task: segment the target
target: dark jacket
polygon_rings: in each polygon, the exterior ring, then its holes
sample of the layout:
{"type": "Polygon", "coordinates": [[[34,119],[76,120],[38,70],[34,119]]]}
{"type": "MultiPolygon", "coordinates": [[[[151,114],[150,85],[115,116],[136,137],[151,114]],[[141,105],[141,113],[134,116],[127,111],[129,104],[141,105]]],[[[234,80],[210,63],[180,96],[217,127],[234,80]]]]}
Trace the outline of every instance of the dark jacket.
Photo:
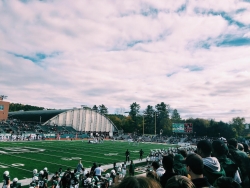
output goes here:
{"type": "Polygon", "coordinates": [[[235,164],[239,167],[240,171],[240,174],[242,182],[242,187],[249,187],[248,185],[250,184],[249,180],[250,176],[250,160],[245,152],[240,151],[234,147],[229,145],[229,155],[228,157],[235,162],[235,164]]]}
{"type": "Polygon", "coordinates": [[[212,186],[216,180],[220,177],[222,176],[226,176],[226,174],[223,168],[221,166],[221,170],[219,171],[215,171],[208,167],[204,165],[203,171],[203,175],[206,177],[207,177],[208,181],[212,186]]]}
{"type": "Polygon", "coordinates": [[[166,170],[164,174],[160,177],[160,182],[163,188],[165,188],[166,185],[168,180],[172,177],[176,175],[177,175],[177,174],[166,170]]]}
{"type": "Polygon", "coordinates": [[[221,156],[216,158],[218,159],[220,163],[222,168],[225,170],[226,174],[227,178],[228,177],[234,178],[235,174],[238,169],[238,166],[230,159],[225,156],[221,156]]]}
{"type": "Polygon", "coordinates": [[[192,181],[196,188],[211,187],[211,185],[209,183],[207,178],[205,177],[202,178],[192,179],[192,181]]]}

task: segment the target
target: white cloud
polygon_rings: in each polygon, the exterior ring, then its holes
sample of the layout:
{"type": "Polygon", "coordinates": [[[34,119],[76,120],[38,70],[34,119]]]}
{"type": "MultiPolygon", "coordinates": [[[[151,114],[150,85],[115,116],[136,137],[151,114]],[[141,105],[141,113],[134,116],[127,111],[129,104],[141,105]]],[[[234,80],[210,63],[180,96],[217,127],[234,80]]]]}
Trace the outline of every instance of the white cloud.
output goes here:
{"type": "Polygon", "coordinates": [[[229,121],[232,117],[239,116],[246,117],[248,122],[250,96],[250,61],[250,45],[239,46],[232,43],[226,47],[220,44],[226,39],[248,37],[250,29],[246,27],[239,27],[236,23],[231,23],[221,15],[216,15],[208,12],[224,12],[237,21],[241,23],[247,24],[245,11],[238,13],[238,9],[249,8],[250,3],[238,1],[189,1],[187,5],[184,1],[152,1],[136,2],[132,1],[116,2],[107,0],[99,2],[93,1],[74,1],[74,3],[67,1],[33,1],[25,3],[18,1],[0,1],[0,39],[1,43],[0,50],[0,94],[8,95],[8,101],[54,108],[71,108],[82,104],[93,105],[105,104],[110,110],[121,107],[128,109],[132,102],[140,103],[142,109],[149,105],[155,105],[162,101],[179,110],[183,118],[193,117],[212,118],[218,120],[229,121]],[[45,54],[46,58],[39,60],[36,54],[45,54]],[[197,9],[202,10],[206,13],[196,13],[197,9]],[[31,58],[37,58],[37,62],[31,62],[31,58]]]}

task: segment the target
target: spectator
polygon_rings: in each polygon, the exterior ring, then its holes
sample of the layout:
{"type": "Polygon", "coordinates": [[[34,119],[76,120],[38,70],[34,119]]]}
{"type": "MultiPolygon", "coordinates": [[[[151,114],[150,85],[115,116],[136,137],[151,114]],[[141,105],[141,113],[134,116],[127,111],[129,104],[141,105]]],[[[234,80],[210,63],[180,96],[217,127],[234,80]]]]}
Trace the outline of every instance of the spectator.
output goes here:
{"type": "Polygon", "coordinates": [[[174,170],[176,174],[180,175],[185,176],[187,177],[187,173],[186,166],[181,162],[185,159],[184,158],[181,154],[176,154],[174,157],[174,170]]]}
{"type": "Polygon", "coordinates": [[[178,154],[181,154],[185,159],[187,156],[187,151],[183,149],[179,149],[181,150],[178,150],[178,154]]]}
{"type": "Polygon", "coordinates": [[[225,143],[221,140],[215,140],[217,141],[213,141],[212,146],[213,150],[213,154],[219,161],[222,167],[225,171],[226,172],[226,176],[229,177],[233,178],[236,182],[240,184],[241,183],[241,179],[239,175],[238,168],[238,167],[231,159],[227,158],[227,155],[229,151],[228,148],[225,143]]]}
{"type": "Polygon", "coordinates": [[[151,178],[159,182],[160,182],[160,179],[155,171],[150,171],[146,173],[146,177],[151,178]]]}
{"type": "Polygon", "coordinates": [[[161,188],[161,185],[155,180],[154,179],[140,176],[138,177],[128,177],[123,179],[122,182],[115,188],[161,188]]]}
{"type": "Polygon", "coordinates": [[[233,180],[233,178],[229,177],[221,177],[219,178],[215,181],[214,186],[217,188],[241,188],[241,187],[238,183],[233,180]]]}
{"type": "Polygon", "coordinates": [[[175,175],[177,176],[174,176],[167,181],[166,187],[169,188],[196,188],[192,181],[188,178],[184,176],[179,175],[175,175]]]}
{"type": "Polygon", "coordinates": [[[237,146],[238,146],[238,150],[243,151],[244,151],[244,148],[242,144],[240,143],[238,143],[237,146]]]}
{"type": "Polygon", "coordinates": [[[207,140],[202,140],[198,142],[197,147],[197,152],[203,159],[204,168],[203,169],[203,175],[207,177],[210,184],[213,185],[216,179],[217,179],[222,176],[226,176],[226,174],[223,168],[221,168],[221,166],[217,158],[213,157],[211,157],[212,149],[212,144],[207,140]]]}
{"type": "Polygon", "coordinates": [[[185,160],[184,159],[183,163],[186,164],[187,172],[191,177],[192,182],[193,182],[196,187],[196,188],[209,187],[210,185],[207,178],[203,176],[203,169],[204,167],[202,158],[197,154],[193,153],[194,154],[189,154],[185,160]]]}
{"type": "Polygon", "coordinates": [[[241,174],[242,187],[245,188],[245,187],[249,187],[250,168],[250,164],[249,159],[246,153],[237,149],[238,144],[237,140],[233,138],[234,139],[230,139],[228,142],[229,154],[230,152],[229,158],[231,159],[239,166],[241,174]]]}
{"type": "Polygon", "coordinates": [[[173,156],[171,155],[167,155],[169,156],[164,156],[162,161],[164,169],[165,169],[165,173],[161,176],[160,181],[161,184],[163,188],[165,187],[168,180],[169,179],[174,176],[177,175],[174,171],[173,166],[173,162],[174,164],[173,156]]]}
{"type": "Polygon", "coordinates": [[[153,170],[155,171],[159,178],[165,173],[165,172],[164,168],[160,167],[159,162],[155,161],[152,163],[153,170]]]}

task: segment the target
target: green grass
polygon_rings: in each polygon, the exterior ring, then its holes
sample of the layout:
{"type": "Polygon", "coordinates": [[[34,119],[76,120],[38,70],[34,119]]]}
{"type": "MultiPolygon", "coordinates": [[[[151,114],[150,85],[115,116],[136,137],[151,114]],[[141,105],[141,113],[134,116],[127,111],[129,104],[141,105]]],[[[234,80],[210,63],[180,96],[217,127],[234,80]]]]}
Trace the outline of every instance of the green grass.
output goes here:
{"type": "Polygon", "coordinates": [[[1,158],[0,163],[0,173],[3,174],[3,172],[7,170],[10,171],[11,181],[15,176],[20,180],[22,179],[31,178],[33,169],[38,169],[38,171],[42,170],[46,166],[51,174],[55,172],[61,167],[64,171],[68,168],[75,169],[80,159],[82,160],[82,163],[85,168],[90,168],[94,162],[104,165],[108,164],[112,164],[115,162],[120,163],[125,160],[125,152],[128,148],[130,152],[130,159],[134,160],[139,158],[139,151],[141,148],[144,152],[144,158],[149,153],[150,149],[158,149],[167,148],[170,146],[159,144],[145,143],[141,143],[137,146],[129,145],[128,142],[116,141],[105,141],[101,144],[88,144],[85,139],[84,142],[76,140],[77,141],[37,141],[15,142],[0,142],[0,154],[1,158]],[[110,154],[109,153],[116,154],[110,156],[104,154],[110,154]]]}

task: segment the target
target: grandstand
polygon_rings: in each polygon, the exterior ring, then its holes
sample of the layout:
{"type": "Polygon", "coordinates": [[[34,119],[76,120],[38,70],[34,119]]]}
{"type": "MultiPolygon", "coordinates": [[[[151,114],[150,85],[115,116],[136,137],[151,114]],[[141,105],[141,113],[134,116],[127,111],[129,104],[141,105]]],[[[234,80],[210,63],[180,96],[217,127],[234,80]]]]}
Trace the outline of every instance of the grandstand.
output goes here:
{"type": "Polygon", "coordinates": [[[25,124],[21,124],[16,125],[16,123],[12,123],[10,128],[10,124],[5,124],[1,125],[0,131],[7,133],[20,132],[31,133],[31,132],[47,134],[72,134],[87,133],[91,135],[96,133],[111,137],[119,131],[116,126],[108,118],[103,115],[88,108],[78,108],[80,109],[74,108],[76,109],[54,110],[47,110],[29,111],[9,112],[9,119],[25,122],[25,124]]]}

